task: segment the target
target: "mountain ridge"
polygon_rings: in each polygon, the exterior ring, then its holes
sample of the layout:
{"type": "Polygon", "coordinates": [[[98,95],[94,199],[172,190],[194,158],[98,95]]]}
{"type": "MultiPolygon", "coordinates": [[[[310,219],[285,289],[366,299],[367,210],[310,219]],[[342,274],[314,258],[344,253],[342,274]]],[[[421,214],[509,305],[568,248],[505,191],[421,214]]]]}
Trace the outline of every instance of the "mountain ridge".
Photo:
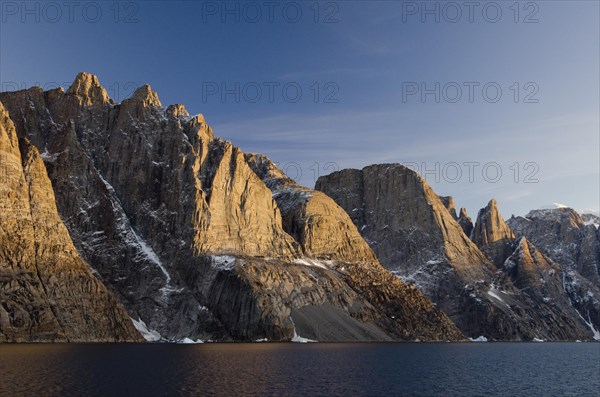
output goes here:
{"type": "MultiPolygon", "coordinates": [[[[421,176],[400,164],[380,164],[365,167],[361,170],[351,169],[338,171],[318,179],[316,189],[325,192],[344,208],[383,264],[400,278],[418,287],[452,319],[466,335],[474,339],[481,335],[493,340],[528,340],[539,339],[558,340],[593,339],[596,335],[588,322],[581,319],[584,308],[596,318],[598,289],[576,274],[570,276],[526,239],[518,239],[500,215],[495,200],[479,211],[477,219],[468,237],[465,231],[470,221],[460,224],[453,198],[436,196],[421,176]],[[561,275],[580,281],[580,289],[569,294],[561,275]],[[586,305],[575,305],[578,300],[587,301],[586,305]],[[469,271],[461,271],[461,267],[467,267],[469,271]],[[442,252],[442,247],[453,247],[442,252]],[[479,277],[468,277],[477,273],[479,277]]],[[[461,211],[466,220],[466,211],[461,211]]]]}
{"type": "Polygon", "coordinates": [[[443,313],[434,307],[417,289],[405,285],[381,266],[345,213],[328,197],[291,183],[282,191],[262,181],[255,161],[231,143],[215,137],[202,115],[190,116],[182,105],[163,106],[148,84],[139,88],[131,97],[118,104],[109,99],[94,75],[79,74],[68,91],[32,89],[0,94],[0,101],[6,105],[20,136],[28,136],[43,153],[45,165],[56,195],[56,204],[78,250],[123,305],[145,336],[165,340],[290,340],[298,335],[310,339],[339,341],[402,340],[464,340],[464,336],[443,313]],[[341,231],[340,240],[331,239],[330,230],[341,231]],[[298,198],[285,205],[289,194],[298,198]]]}

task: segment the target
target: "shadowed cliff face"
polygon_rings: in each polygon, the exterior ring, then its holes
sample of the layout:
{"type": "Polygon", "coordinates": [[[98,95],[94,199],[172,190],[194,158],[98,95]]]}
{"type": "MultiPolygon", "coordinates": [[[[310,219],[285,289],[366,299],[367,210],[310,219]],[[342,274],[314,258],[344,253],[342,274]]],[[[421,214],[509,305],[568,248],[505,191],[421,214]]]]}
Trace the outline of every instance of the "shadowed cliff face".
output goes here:
{"type": "Polygon", "coordinates": [[[516,242],[513,234],[499,214],[494,200],[481,211],[472,233],[473,242],[464,233],[473,227],[464,210],[457,217],[453,198],[437,196],[420,176],[409,169],[397,164],[370,165],[361,170],[345,170],[322,177],[317,181],[316,188],[333,198],[348,214],[383,264],[400,278],[424,291],[436,304],[450,316],[466,335],[475,337],[481,335],[498,340],[529,340],[536,338],[557,340],[576,339],[590,339],[594,336],[589,326],[572,306],[562,287],[560,270],[526,241],[516,242]]]}
{"type": "MultiPolygon", "coordinates": [[[[39,89],[0,94],[21,137],[28,136],[41,151],[54,189],[58,209],[81,255],[115,293],[148,339],[289,340],[297,335],[326,340],[462,340],[462,333],[417,290],[402,283],[381,266],[344,211],[324,194],[299,187],[290,181],[280,189],[272,186],[257,165],[255,156],[246,155],[231,143],[216,138],[202,116],[190,116],[182,105],[171,105],[165,109],[149,86],[140,87],[131,98],[115,105],[93,75],[80,74],[66,93],[60,89],[44,92],[39,89]]],[[[283,176],[267,159],[263,159],[277,175],[283,176]]]]}
{"type": "Polygon", "coordinates": [[[138,341],[142,340],[124,309],[89,270],[79,256],[64,225],[57,212],[54,194],[43,162],[37,150],[26,137],[18,138],[13,124],[4,106],[0,104],[0,340],[5,342],[104,341],[138,341]]]}
{"type": "Polygon", "coordinates": [[[586,223],[578,213],[570,208],[557,208],[531,211],[524,217],[511,217],[507,222],[515,234],[530,241],[552,261],[560,267],[560,275],[563,286],[573,306],[577,310],[583,321],[593,326],[596,330],[600,330],[600,232],[593,223],[594,218],[588,217],[592,221],[586,223]]]}
{"type": "MultiPolygon", "coordinates": [[[[565,320],[574,319],[580,324],[584,324],[595,339],[600,339],[600,300],[600,285],[584,277],[571,267],[558,264],[525,237],[516,238],[514,233],[500,215],[495,200],[491,200],[487,207],[480,210],[472,237],[500,270],[497,274],[512,282],[521,292],[524,298],[539,302],[545,302],[553,305],[552,312],[547,315],[559,316],[565,320]]],[[[576,221],[579,216],[573,211],[568,211],[570,218],[576,221]]],[[[574,226],[580,225],[575,221],[574,226]]],[[[547,250],[550,254],[553,250],[547,250]]]]}
{"type": "Polygon", "coordinates": [[[525,237],[531,241],[567,270],[576,271],[591,282],[600,285],[600,230],[591,222],[586,223],[578,213],[570,208],[557,208],[555,209],[533,210],[523,217],[511,217],[507,222],[516,235],[525,237]]]}

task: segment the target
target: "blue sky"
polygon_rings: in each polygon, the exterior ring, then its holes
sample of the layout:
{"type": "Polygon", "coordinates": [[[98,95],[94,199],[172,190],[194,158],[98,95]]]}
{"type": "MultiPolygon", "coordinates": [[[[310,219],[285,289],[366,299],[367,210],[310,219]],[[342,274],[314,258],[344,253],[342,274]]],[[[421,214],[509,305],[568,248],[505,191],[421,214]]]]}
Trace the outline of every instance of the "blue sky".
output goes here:
{"type": "Polygon", "coordinates": [[[312,187],[316,176],[348,167],[359,168],[372,163],[401,162],[423,171],[438,194],[454,196],[458,206],[465,206],[472,216],[493,197],[497,199],[504,217],[556,202],[577,208],[598,210],[600,197],[599,78],[599,1],[571,1],[505,2],[482,2],[470,12],[468,2],[434,2],[354,1],[290,2],[83,2],[68,7],[65,2],[1,2],[0,79],[4,91],[18,87],[67,85],[80,70],[96,74],[115,100],[125,99],[135,87],[149,82],[164,104],[183,103],[191,113],[203,113],[218,136],[229,139],[244,150],[265,153],[303,184],[312,187]]]}

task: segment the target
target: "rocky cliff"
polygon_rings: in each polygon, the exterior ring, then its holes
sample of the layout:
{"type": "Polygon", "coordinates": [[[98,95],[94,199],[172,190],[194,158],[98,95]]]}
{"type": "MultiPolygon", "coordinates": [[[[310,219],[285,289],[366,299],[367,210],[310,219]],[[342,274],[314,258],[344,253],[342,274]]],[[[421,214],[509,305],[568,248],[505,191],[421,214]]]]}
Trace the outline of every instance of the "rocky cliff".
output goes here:
{"type": "Polygon", "coordinates": [[[570,208],[556,208],[552,209],[533,210],[523,217],[511,217],[507,222],[516,235],[526,237],[546,253],[549,257],[569,270],[575,270],[584,277],[600,286],[600,231],[594,223],[594,217],[587,216],[587,222],[574,210],[570,208]]]}
{"type": "Polygon", "coordinates": [[[0,342],[111,341],[138,341],[142,340],[125,310],[92,273],[78,254],[56,208],[54,193],[41,156],[25,135],[18,137],[14,125],[2,103],[0,105],[0,342]]]}
{"type": "Polygon", "coordinates": [[[296,186],[263,156],[245,154],[231,143],[215,137],[202,115],[190,116],[182,105],[163,107],[157,95],[148,85],[139,88],[130,98],[116,105],[93,75],[81,73],[66,92],[61,89],[46,91],[37,88],[0,95],[21,138],[27,137],[40,150],[56,195],[56,205],[79,253],[127,309],[137,328],[150,340],[210,339],[215,340],[289,340],[303,338],[326,340],[460,340],[464,336],[444,314],[433,306],[418,290],[401,282],[382,267],[345,212],[324,194],[296,186]]]}
{"type": "Polygon", "coordinates": [[[481,209],[478,214],[475,225],[472,231],[471,238],[473,241],[497,267],[501,267],[506,259],[511,255],[514,249],[515,235],[500,215],[498,210],[496,201],[492,199],[485,208],[481,209]]]}
{"type": "Polygon", "coordinates": [[[557,263],[561,271],[560,276],[564,290],[581,319],[593,330],[597,333],[597,338],[600,339],[600,279],[600,234],[595,222],[597,218],[588,214],[585,221],[575,210],[565,207],[552,209],[532,210],[524,217],[511,217],[507,222],[516,235],[528,239],[553,262],[557,263]]]}
{"type": "Polygon", "coordinates": [[[561,291],[560,269],[541,256],[524,240],[516,244],[513,233],[501,218],[493,201],[480,212],[476,225],[471,234],[475,242],[471,241],[465,232],[468,228],[466,211],[461,211],[463,221],[461,226],[452,198],[436,196],[424,179],[411,170],[398,164],[384,164],[365,167],[361,170],[345,170],[322,177],[317,181],[316,188],[333,198],[350,216],[383,265],[392,270],[398,277],[424,291],[459,327],[466,335],[475,337],[481,335],[497,340],[568,339],[592,339],[594,335],[561,291]],[[549,278],[542,287],[534,283],[534,278],[549,278]],[[512,258],[511,271],[504,267],[506,259],[512,258]]]}

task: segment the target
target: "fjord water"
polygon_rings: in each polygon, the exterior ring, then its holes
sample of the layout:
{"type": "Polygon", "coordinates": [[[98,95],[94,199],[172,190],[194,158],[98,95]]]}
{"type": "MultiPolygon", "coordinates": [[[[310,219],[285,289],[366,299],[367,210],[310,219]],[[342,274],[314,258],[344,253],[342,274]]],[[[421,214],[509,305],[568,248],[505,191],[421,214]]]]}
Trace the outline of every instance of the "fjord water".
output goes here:
{"type": "Polygon", "coordinates": [[[600,389],[600,343],[526,343],[416,344],[263,344],[143,345],[100,344],[96,345],[61,344],[51,345],[0,345],[0,396],[165,396],[182,395],[263,396],[267,395],[306,396],[328,395],[353,396],[403,395],[420,396],[597,396],[600,389]]]}

